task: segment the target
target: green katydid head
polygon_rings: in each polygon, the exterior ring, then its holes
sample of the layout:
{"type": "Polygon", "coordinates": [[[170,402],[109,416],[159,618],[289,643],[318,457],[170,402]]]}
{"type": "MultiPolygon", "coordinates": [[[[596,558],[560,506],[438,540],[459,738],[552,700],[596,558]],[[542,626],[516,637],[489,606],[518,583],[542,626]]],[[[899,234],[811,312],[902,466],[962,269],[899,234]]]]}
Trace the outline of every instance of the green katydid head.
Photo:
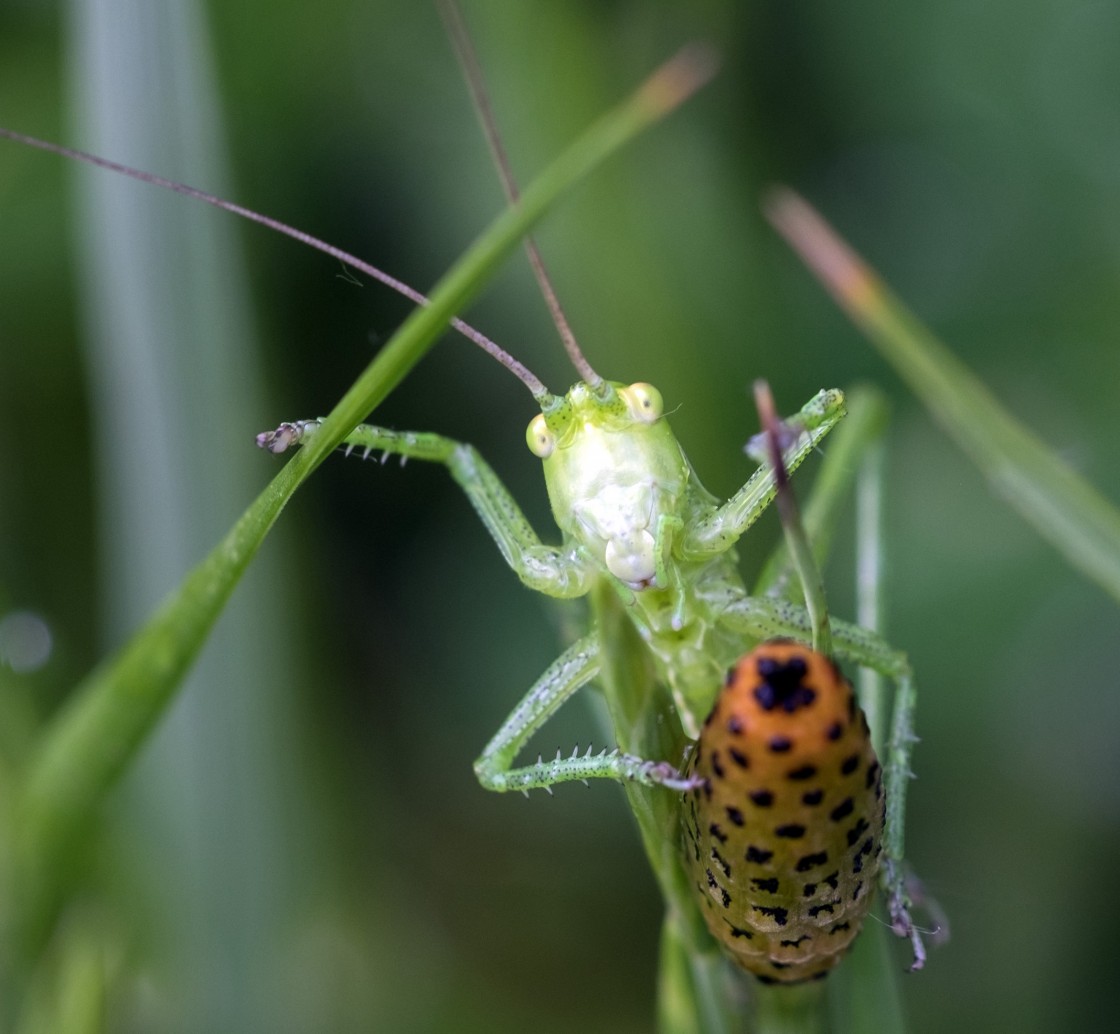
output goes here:
{"type": "Polygon", "coordinates": [[[553,514],[560,529],[594,555],[607,570],[633,591],[656,587],[658,520],[663,513],[673,512],[687,482],[687,464],[664,416],[661,393],[649,383],[624,384],[600,380],[594,385],[581,380],[565,395],[542,400],[542,413],[532,420],[526,434],[528,446],[542,461],[553,514]]]}

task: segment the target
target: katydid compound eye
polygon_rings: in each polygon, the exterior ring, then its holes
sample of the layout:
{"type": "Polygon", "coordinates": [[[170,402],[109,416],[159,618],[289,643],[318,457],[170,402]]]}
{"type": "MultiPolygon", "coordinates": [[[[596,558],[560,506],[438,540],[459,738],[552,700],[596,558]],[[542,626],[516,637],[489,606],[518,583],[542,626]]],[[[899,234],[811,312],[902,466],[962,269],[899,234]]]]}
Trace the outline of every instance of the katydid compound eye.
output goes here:
{"type": "Polygon", "coordinates": [[[663,415],[663,401],[661,393],[651,384],[639,382],[622,389],[619,393],[626,401],[635,419],[644,423],[654,423],[663,415]]]}
{"type": "Polygon", "coordinates": [[[543,415],[537,415],[529,424],[526,434],[526,440],[529,448],[538,458],[545,459],[549,457],[555,448],[555,437],[549,429],[543,415]]]}

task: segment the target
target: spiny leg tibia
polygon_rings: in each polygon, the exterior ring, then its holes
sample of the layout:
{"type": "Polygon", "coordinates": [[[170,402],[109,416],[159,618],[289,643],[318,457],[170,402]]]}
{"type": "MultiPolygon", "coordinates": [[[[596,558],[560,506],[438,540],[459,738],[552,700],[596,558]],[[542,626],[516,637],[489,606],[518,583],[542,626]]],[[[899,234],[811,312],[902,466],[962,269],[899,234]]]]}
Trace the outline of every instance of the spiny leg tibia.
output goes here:
{"type": "Polygon", "coordinates": [[[518,768],[512,768],[514,759],[532,735],[577,691],[599,673],[597,636],[593,634],[579,640],[565,651],[541,676],[508,717],[474,764],[476,774],[482,786],[499,792],[549,787],[555,783],[594,778],[610,778],[620,782],[634,781],[649,785],[659,785],[681,792],[694,788],[697,781],[685,777],[668,762],[654,762],[616,751],[592,756],[590,747],[582,757],[577,748],[570,757],[562,757],[558,750],[556,759],[518,768]]]}

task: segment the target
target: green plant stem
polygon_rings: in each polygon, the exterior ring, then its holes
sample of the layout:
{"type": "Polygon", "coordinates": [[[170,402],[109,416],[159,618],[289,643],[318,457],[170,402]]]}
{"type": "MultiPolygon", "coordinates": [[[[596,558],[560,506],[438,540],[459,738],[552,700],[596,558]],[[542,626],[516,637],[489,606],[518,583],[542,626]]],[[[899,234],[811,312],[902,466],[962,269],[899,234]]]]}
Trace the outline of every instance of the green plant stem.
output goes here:
{"type": "Polygon", "coordinates": [[[825,1034],[823,1005],[825,988],[824,982],[818,981],[790,986],[757,984],[754,995],[754,1030],[759,1034],[825,1034]]]}

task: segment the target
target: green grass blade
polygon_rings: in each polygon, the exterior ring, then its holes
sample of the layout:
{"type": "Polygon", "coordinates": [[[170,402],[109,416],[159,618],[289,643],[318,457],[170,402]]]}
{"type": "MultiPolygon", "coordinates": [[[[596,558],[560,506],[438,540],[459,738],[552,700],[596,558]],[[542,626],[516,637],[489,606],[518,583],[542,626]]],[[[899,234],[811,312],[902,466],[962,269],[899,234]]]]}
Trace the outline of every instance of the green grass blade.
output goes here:
{"type": "Polygon", "coordinates": [[[624,143],[672,109],[707,80],[713,67],[704,54],[686,50],[660,69],[633,96],[606,115],[526,189],[519,207],[505,211],[434,288],[429,307],[416,310],[330,413],[309,448],[300,450],[142,630],[116,655],[97,668],[81,685],[47,730],[27,772],[20,807],[21,858],[29,885],[20,896],[25,922],[45,923],[57,868],[67,856],[69,846],[116,777],[129,764],[174,695],[175,688],[197,654],[232,591],[288,499],[338,442],[395,387],[435,340],[451,315],[462,307],[558,197],[624,143]]]}
{"type": "Polygon", "coordinates": [[[979,467],[994,488],[1079,570],[1120,601],[1120,512],[1002,407],[978,378],[918,321],[806,201],[784,189],[773,196],[766,210],[772,222],[942,425],[979,467]]]}

